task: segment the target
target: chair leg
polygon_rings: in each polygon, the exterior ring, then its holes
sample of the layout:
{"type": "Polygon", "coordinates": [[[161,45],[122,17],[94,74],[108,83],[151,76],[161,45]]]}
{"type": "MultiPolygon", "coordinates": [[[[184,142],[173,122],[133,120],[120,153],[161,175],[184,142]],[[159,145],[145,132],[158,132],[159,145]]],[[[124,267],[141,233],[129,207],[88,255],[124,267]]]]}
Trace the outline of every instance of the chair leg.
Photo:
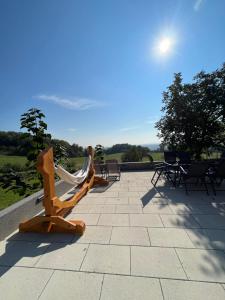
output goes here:
{"type": "Polygon", "coordinates": [[[202,183],[203,183],[207,193],[208,196],[209,194],[209,193],[206,181],[205,182],[205,178],[202,178],[202,183]]]}
{"type": "Polygon", "coordinates": [[[152,178],[151,182],[153,185],[155,187],[163,171],[164,170],[156,170],[152,178]],[[154,183],[154,178],[156,175],[157,173],[158,176],[155,182],[154,183]]]}
{"type": "Polygon", "coordinates": [[[188,194],[188,192],[186,180],[184,178],[184,183],[186,194],[187,196],[188,194]]]}

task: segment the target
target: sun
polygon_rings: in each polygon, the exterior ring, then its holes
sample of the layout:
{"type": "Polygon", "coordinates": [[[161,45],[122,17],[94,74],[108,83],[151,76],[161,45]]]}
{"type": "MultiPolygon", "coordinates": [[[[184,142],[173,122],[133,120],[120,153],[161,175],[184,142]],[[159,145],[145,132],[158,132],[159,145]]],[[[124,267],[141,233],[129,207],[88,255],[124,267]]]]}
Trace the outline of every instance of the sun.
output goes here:
{"type": "Polygon", "coordinates": [[[158,45],[158,49],[159,53],[163,55],[169,53],[172,48],[172,39],[168,37],[164,37],[166,38],[162,38],[159,42],[158,45]]]}
{"type": "Polygon", "coordinates": [[[155,41],[153,49],[156,57],[167,57],[171,55],[174,52],[175,40],[172,36],[173,35],[165,35],[160,37],[155,41]]]}

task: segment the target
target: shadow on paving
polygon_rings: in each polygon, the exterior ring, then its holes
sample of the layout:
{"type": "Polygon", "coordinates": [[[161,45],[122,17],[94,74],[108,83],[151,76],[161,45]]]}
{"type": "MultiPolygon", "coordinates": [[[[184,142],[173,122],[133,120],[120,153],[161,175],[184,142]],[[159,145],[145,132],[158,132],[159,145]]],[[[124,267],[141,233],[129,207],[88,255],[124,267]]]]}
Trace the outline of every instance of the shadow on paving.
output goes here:
{"type": "MultiPolygon", "coordinates": [[[[157,204],[160,212],[165,206],[171,207],[173,213],[169,214],[160,214],[165,227],[176,228],[183,228],[186,232],[194,245],[192,249],[179,249],[177,252],[182,264],[188,268],[194,267],[198,275],[196,275],[198,279],[213,278],[222,278],[222,281],[225,282],[225,204],[225,191],[219,191],[215,197],[211,190],[209,195],[205,192],[190,191],[187,196],[183,187],[176,188],[172,187],[168,182],[161,180],[159,184],[156,188],[152,187],[141,199],[144,209],[150,205],[157,204]]],[[[188,278],[191,279],[189,275],[187,271],[188,278]]]]}
{"type": "Polygon", "coordinates": [[[80,237],[79,235],[58,233],[45,234],[35,233],[20,233],[18,232],[11,236],[6,240],[5,249],[4,253],[0,257],[0,277],[5,273],[12,267],[15,266],[34,267],[37,262],[38,262],[42,255],[48,253],[61,249],[78,241],[80,237]],[[31,260],[37,258],[33,263],[31,260]]]}

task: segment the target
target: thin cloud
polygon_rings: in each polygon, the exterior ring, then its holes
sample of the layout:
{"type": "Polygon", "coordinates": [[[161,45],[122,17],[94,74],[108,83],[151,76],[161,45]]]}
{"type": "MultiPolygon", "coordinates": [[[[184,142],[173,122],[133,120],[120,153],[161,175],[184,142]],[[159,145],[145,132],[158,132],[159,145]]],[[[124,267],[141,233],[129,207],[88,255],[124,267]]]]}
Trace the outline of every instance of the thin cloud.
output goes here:
{"type": "Polygon", "coordinates": [[[71,132],[74,132],[78,130],[75,128],[68,128],[67,130],[71,132]]]}
{"type": "Polygon", "coordinates": [[[63,107],[68,109],[75,110],[88,110],[92,108],[105,106],[106,105],[102,102],[90,99],[84,98],[78,98],[70,99],[61,97],[54,95],[50,95],[43,94],[32,97],[34,98],[42,100],[51,102],[55,104],[63,107]]]}
{"type": "Polygon", "coordinates": [[[139,128],[139,126],[134,126],[136,127],[129,127],[121,128],[120,131],[125,132],[134,130],[139,128]]]}
{"type": "Polygon", "coordinates": [[[193,5],[194,11],[196,11],[197,12],[200,8],[204,0],[195,0],[194,7],[193,5]]]}
{"type": "Polygon", "coordinates": [[[154,117],[150,117],[146,122],[148,124],[152,124],[156,123],[159,119],[159,117],[157,116],[152,116],[154,117]]]}

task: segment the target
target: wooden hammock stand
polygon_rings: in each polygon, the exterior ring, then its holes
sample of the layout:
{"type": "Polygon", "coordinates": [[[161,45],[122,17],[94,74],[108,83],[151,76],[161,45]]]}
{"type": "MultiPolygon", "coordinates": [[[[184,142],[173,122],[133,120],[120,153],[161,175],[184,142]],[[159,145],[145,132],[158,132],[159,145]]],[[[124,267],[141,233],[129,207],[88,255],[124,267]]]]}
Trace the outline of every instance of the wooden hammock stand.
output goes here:
{"type": "Polygon", "coordinates": [[[95,176],[95,172],[93,162],[94,151],[90,145],[87,149],[88,155],[91,155],[91,163],[88,175],[84,182],[78,186],[79,191],[75,194],[68,200],[62,201],[56,196],[55,191],[55,174],[54,170],[53,149],[49,148],[41,152],[38,157],[37,162],[37,170],[42,174],[43,178],[44,188],[44,192],[43,205],[45,209],[45,216],[36,216],[25,222],[19,224],[19,232],[39,232],[46,233],[53,232],[74,233],[83,234],[85,227],[85,223],[80,220],[67,220],[63,218],[89,190],[95,185],[108,185],[108,181],[100,177],[95,176]]]}

